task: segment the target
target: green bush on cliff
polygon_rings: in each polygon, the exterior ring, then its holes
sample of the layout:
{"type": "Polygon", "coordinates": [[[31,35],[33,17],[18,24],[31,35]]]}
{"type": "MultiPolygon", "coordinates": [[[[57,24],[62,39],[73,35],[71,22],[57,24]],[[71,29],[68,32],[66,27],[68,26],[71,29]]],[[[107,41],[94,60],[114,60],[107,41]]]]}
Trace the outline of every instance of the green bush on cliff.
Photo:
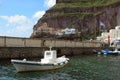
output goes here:
{"type": "Polygon", "coordinates": [[[71,2],[70,3],[66,3],[62,2],[64,3],[59,3],[57,4],[53,7],[50,9],[57,9],[70,8],[85,8],[96,7],[105,6],[119,2],[120,2],[120,0],[71,0],[71,2]]]}
{"type": "Polygon", "coordinates": [[[83,12],[85,13],[81,12],[83,13],[66,13],[58,14],[54,14],[53,17],[67,17],[72,16],[70,17],[75,16],[73,17],[77,16],[75,17],[80,17],[84,18],[85,16],[92,15],[93,17],[93,14],[91,13],[87,13],[83,12]]]}
{"type": "MultiPolygon", "coordinates": [[[[79,18],[83,19],[88,16],[94,16],[94,17],[102,13],[103,12],[91,13],[83,12],[81,13],[77,12],[79,13],[75,12],[77,13],[65,13],[57,14],[53,14],[53,16],[51,16],[52,18],[61,17],[81,17],[79,18]]],[[[46,19],[48,18],[43,16],[42,19],[46,19]]]]}

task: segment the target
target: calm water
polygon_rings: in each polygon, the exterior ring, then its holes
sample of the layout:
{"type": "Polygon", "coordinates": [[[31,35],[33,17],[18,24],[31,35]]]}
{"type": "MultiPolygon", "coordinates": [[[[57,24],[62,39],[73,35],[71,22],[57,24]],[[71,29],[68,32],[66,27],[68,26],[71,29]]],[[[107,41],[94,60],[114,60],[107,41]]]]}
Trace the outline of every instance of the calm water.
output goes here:
{"type": "Polygon", "coordinates": [[[100,56],[101,57],[95,56],[82,56],[80,57],[81,56],[77,57],[70,58],[70,60],[69,64],[68,64],[64,67],[60,69],[47,71],[28,72],[22,73],[16,73],[16,71],[12,64],[10,63],[8,64],[7,62],[3,62],[1,61],[0,63],[5,63],[0,65],[0,80],[120,80],[120,56],[110,56],[106,57],[100,56]]]}

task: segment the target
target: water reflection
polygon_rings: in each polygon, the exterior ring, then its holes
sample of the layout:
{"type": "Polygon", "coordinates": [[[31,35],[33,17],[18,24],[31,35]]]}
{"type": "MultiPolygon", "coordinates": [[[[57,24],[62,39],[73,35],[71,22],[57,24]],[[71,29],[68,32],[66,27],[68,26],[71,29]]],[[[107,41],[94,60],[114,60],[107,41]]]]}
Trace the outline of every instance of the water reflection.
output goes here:
{"type": "Polygon", "coordinates": [[[69,74],[61,72],[51,71],[50,71],[46,72],[48,71],[42,72],[36,71],[38,72],[31,72],[19,73],[15,74],[14,79],[18,79],[25,80],[23,79],[34,80],[72,80],[69,74]]]}
{"type": "Polygon", "coordinates": [[[0,80],[28,80],[26,79],[31,80],[119,80],[120,78],[120,56],[99,56],[99,57],[95,55],[96,56],[82,56],[74,57],[70,58],[70,62],[64,67],[56,70],[44,71],[28,72],[21,73],[17,73],[15,69],[11,63],[7,64],[2,64],[0,67],[0,80]]]}

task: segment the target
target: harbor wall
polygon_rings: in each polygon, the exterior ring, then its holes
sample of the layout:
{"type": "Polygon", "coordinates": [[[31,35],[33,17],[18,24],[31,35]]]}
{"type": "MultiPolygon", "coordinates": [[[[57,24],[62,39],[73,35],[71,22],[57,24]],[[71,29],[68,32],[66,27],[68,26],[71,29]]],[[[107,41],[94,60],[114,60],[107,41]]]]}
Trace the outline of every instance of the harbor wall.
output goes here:
{"type": "Polygon", "coordinates": [[[62,40],[44,40],[38,39],[24,38],[9,37],[0,37],[0,47],[50,47],[48,46],[57,47],[100,47],[101,45],[101,43],[97,42],[89,42],[91,41],[87,42],[80,42],[76,41],[62,40]]]}
{"type": "MultiPolygon", "coordinates": [[[[43,53],[45,50],[49,50],[49,48],[47,47],[0,47],[0,59],[16,59],[31,58],[42,58],[43,57],[43,53]]],[[[75,56],[80,55],[78,56],[83,55],[93,55],[94,54],[93,51],[94,50],[100,51],[102,48],[93,47],[89,48],[91,47],[82,48],[84,47],[54,47],[51,49],[56,50],[57,50],[58,56],[66,55],[67,56],[72,56],[70,57],[75,56]]]]}
{"type": "Polygon", "coordinates": [[[64,55],[69,56],[85,54],[89,55],[93,54],[94,49],[95,50],[99,50],[98,51],[104,48],[102,44],[103,43],[95,42],[81,42],[75,41],[59,40],[47,40],[35,39],[23,38],[7,37],[0,37],[0,59],[6,59],[11,58],[9,59],[18,58],[28,58],[39,57],[37,58],[43,57],[43,53],[44,51],[49,49],[50,46],[54,47],[51,49],[53,49],[57,50],[58,54],[58,56],[64,55]]]}

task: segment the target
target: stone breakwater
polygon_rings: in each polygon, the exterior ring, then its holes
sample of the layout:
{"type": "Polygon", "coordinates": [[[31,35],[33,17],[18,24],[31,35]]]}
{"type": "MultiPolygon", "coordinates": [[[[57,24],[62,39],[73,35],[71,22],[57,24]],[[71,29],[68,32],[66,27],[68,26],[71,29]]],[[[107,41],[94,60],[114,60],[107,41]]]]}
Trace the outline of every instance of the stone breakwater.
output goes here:
{"type": "Polygon", "coordinates": [[[89,41],[85,42],[74,41],[66,40],[48,40],[50,39],[46,40],[47,39],[43,40],[44,39],[40,40],[42,39],[35,39],[27,38],[23,38],[9,37],[0,37],[0,47],[50,47],[48,46],[57,47],[101,47],[102,45],[101,44],[103,43],[97,42],[89,42],[91,41],[87,42],[89,41]]]}
{"type": "MultiPolygon", "coordinates": [[[[8,59],[19,58],[23,58],[21,59],[26,58],[42,58],[43,57],[43,53],[45,50],[49,50],[49,48],[47,47],[1,47],[0,50],[0,59],[8,59]]],[[[83,47],[85,48],[81,47],[54,47],[51,49],[53,49],[57,50],[58,54],[58,56],[64,55],[69,56],[84,55],[93,55],[93,53],[94,55],[93,50],[97,50],[99,51],[104,48],[90,47],[92,48],[88,47],[83,47]]]]}
{"type": "Polygon", "coordinates": [[[57,50],[58,54],[58,56],[61,55],[73,56],[74,55],[89,54],[93,54],[93,51],[94,49],[99,50],[105,47],[102,47],[101,43],[97,42],[82,42],[74,41],[58,40],[44,40],[36,39],[24,38],[8,37],[0,37],[0,59],[15,58],[28,58],[39,57],[43,57],[43,54],[44,50],[48,50],[51,45],[54,48],[51,48],[57,50]]]}

